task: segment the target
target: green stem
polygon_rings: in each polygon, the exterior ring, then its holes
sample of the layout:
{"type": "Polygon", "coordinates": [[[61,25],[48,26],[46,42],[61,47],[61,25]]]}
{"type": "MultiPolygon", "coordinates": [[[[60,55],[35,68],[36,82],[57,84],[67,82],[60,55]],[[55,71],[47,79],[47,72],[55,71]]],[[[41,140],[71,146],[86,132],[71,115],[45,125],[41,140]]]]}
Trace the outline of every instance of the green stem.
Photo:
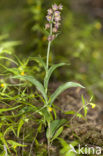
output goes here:
{"type": "MultiPolygon", "coordinates": [[[[47,55],[47,69],[48,71],[49,61],[49,56],[51,44],[52,41],[50,41],[48,42],[47,55]]],[[[52,20],[50,24],[50,36],[52,36],[52,27],[53,17],[52,20]]]]}
{"type": "Polygon", "coordinates": [[[85,104],[87,105],[81,107],[71,119],[70,122],[72,122],[72,121],[77,115],[84,107],[89,105],[89,103],[85,104]]]}
{"type": "MultiPolygon", "coordinates": [[[[51,44],[52,41],[50,41],[48,42],[47,55],[47,61],[46,68],[47,66],[46,76],[48,76],[48,72],[49,64],[49,57],[51,44]]],[[[49,136],[47,139],[48,143],[48,156],[50,156],[50,122],[48,122],[49,136]]],[[[48,35],[52,36],[52,28],[53,24],[52,26],[54,16],[53,15],[52,20],[50,24],[50,34],[48,35]]],[[[47,89],[49,88],[44,88],[46,89],[46,93],[47,93],[47,89]]],[[[47,103],[48,103],[48,102],[47,101],[47,103]]]]}
{"type": "MultiPolygon", "coordinates": [[[[47,69],[46,72],[46,76],[48,76],[48,72],[49,64],[49,57],[51,44],[52,41],[50,41],[48,42],[47,55],[46,68],[47,69]]],[[[54,15],[50,24],[50,34],[48,35],[52,36],[52,28],[53,24],[52,26],[54,15]]],[[[45,88],[45,92],[47,93],[48,89],[49,88],[45,88]]]]}
{"type": "Polygon", "coordinates": [[[38,134],[38,129],[36,133],[36,134],[32,142],[30,149],[29,156],[31,156],[33,145],[35,141],[38,134]]]}
{"type": "Polygon", "coordinates": [[[51,42],[50,40],[48,44],[47,55],[47,69],[48,71],[49,60],[49,56],[50,50],[51,42]]]}
{"type": "Polygon", "coordinates": [[[48,145],[48,156],[50,156],[50,122],[48,122],[48,128],[49,132],[48,145]]]}

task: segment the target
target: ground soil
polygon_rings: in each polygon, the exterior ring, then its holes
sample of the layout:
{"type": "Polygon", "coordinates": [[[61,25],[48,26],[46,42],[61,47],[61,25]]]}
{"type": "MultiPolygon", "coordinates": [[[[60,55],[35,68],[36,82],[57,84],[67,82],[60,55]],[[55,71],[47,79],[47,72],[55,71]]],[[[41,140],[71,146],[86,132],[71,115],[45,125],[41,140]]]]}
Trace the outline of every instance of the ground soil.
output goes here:
{"type": "MultiPolygon", "coordinates": [[[[66,126],[62,134],[62,137],[68,142],[78,139],[81,145],[87,145],[91,147],[99,146],[103,148],[103,102],[95,102],[96,104],[96,106],[93,110],[90,105],[89,107],[87,116],[87,120],[85,120],[75,117],[72,122],[70,122],[70,126],[68,129],[66,126]]],[[[58,98],[55,103],[56,107],[57,105],[59,109],[58,114],[59,118],[66,118],[69,122],[71,119],[72,115],[65,115],[64,116],[63,111],[69,111],[73,110],[74,111],[78,111],[82,106],[81,94],[82,95],[83,95],[87,101],[90,97],[88,95],[85,89],[75,88],[71,88],[62,93],[58,98]]],[[[50,92],[54,91],[59,85],[61,83],[55,83],[50,85],[50,92]]],[[[84,111],[80,112],[83,113],[83,112],[84,111]]]]}

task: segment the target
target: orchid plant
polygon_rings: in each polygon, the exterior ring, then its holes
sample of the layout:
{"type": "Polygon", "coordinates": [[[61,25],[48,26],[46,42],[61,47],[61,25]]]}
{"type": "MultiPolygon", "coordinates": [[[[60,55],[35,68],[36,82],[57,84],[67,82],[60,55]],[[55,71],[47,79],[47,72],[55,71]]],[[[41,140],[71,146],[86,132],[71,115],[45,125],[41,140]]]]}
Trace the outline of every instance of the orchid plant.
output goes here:
{"type": "Polygon", "coordinates": [[[45,70],[44,84],[43,84],[36,79],[34,77],[25,75],[15,76],[15,78],[16,78],[29,81],[30,82],[35,86],[42,96],[44,105],[40,108],[35,111],[35,113],[38,113],[44,117],[45,125],[47,129],[46,134],[48,145],[48,155],[50,156],[50,148],[52,141],[58,137],[61,133],[63,129],[63,125],[67,122],[66,121],[65,119],[58,120],[54,112],[55,119],[54,119],[52,111],[54,110],[53,108],[53,104],[56,98],[65,90],[71,87],[79,87],[84,88],[83,86],[77,83],[73,82],[67,82],[58,87],[52,95],[48,94],[48,86],[50,78],[54,70],[59,67],[66,65],[66,63],[64,63],[54,64],[50,66],[49,63],[49,57],[51,45],[54,39],[57,37],[59,28],[60,28],[61,22],[61,11],[63,10],[63,6],[60,4],[61,5],[54,4],[52,7],[47,10],[47,17],[46,15],[47,22],[45,25],[45,29],[48,30],[49,30],[48,41],[48,46],[47,50],[46,63],[43,61],[41,57],[37,58],[35,58],[35,60],[38,59],[39,62],[42,63],[43,66],[45,70]]]}

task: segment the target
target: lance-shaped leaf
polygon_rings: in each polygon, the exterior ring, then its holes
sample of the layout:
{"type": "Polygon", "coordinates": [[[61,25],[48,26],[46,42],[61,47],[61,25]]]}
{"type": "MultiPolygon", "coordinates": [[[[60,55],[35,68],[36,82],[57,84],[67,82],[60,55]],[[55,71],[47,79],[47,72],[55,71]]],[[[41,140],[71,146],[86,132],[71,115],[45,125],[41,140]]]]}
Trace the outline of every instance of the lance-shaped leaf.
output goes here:
{"type": "Polygon", "coordinates": [[[11,147],[19,147],[17,146],[22,147],[26,147],[28,145],[21,144],[16,142],[12,140],[7,140],[7,142],[11,145],[13,146],[11,147]]]}
{"type": "Polygon", "coordinates": [[[10,58],[6,57],[4,57],[0,56],[0,59],[5,59],[9,61],[14,63],[14,64],[18,65],[19,64],[10,58]]]}
{"type": "Polygon", "coordinates": [[[66,65],[66,63],[59,63],[61,64],[56,64],[51,66],[47,72],[45,77],[44,80],[44,85],[46,89],[48,87],[48,83],[51,76],[54,70],[59,67],[66,65]]]}
{"type": "Polygon", "coordinates": [[[63,126],[59,128],[56,132],[51,141],[55,140],[62,132],[63,130],[63,126]]]}
{"type": "Polygon", "coordinates": [[[6,108],[0,109],[0,113],[10,111],[18,108],[22,106],[21,105],[14,107],[10,108],[6,108]]]}
{"type": "Polygon", "coordinates": [[[68,120],[62,119],[60,120],[53,120],[50,124],[50,128],[49,126],[46,133],[46,137],[52,139],[52,138],[60,127],[64,125],[67,121],[68,120]]]}
{"type": "Polygon", "coordinates": [[[38,90],[38,92],[39,90],[46,101],[47,101],[47,94],[46,96],[45,91],[43,85],[37,80],[33,77],[31,76],[16,76],[12,78],[17,78],[29,81],[30,82],[35,85],[38,90]]]}
{"type": "Polygon", "coordinates": [[[57,88],[55,92],[51,95],[50,100],[50,106],[52,104],[57,97],[59,95],[65,90],[72,87],[78,87],[85,88],[83,86],[77,83],[73,82],[68,82],[66,83],[65,83],[57,88]]]}
{"type": "Polygon", "coordinates": [[[13,126],[9,126],[5,131],[3,135],[5,138],[5,135],[10,134],[8,133],[12,131],[15,135],[16,136],[15,130],[14,130],[13,126]]]}
{"type": "Polygon", "coordinates": [[[17,137],[19,137],[20,131],[24,123],[24,118],[25,117],[21,118],[18,124],[17,135],[17,137]]]}

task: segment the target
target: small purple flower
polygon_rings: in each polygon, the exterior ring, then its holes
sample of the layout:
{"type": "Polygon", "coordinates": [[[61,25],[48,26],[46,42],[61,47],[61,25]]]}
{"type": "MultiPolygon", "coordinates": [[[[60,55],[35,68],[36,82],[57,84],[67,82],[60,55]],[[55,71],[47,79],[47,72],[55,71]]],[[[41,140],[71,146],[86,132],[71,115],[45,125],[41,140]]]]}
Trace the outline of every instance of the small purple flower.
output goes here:
{"type": "Polygon", "coordinates": [[[55,35],[49,35],[48,37],[48,41],[53,41],[55,39],[55,35]]]}
{"type": "Polygon", "coordinates": [[[59,30],[55,27],[53,29],[54,34],[55,33],[59,30]]]}
{"type": "Polygon", "coordinates": [[[50,34],[48,37],[48,41],[52,41],[52,36],[50,34]]]}
{"type": "Polygon", "coordinates": [[[56,16],[60,16],[60,11],[55,11],[54,14],[56,16]]]}
{"type": "Polygon", "coordinates": [[[52,37],[52,42],[54,40],[56,36],[53,34],[52,37]]]}
{"type": "Polygon", "coordinates": [[[46,29],[50,28],[50,24],[48,23],[46,24],[45,25],[45,29],[46,29]]]}
{"type": "Polygon", "coordinates": [[[49,22],[52,20],[52,16],[48,15],[46,17],[49,22]]]}
{"type": "Polygon", "coordinates": [[[57,16],[56,18],[55,16],[55,21],[57,22],[61,20],[61,16],[57,16]]]}
{"type": "Polygon", "coordinates": [[[47,10],[48,14],[48,15],[52,15],[53,14],[53,10],[51,8],[47,10]]]}
{"type": "Polygon", "coordinates": [[[63,10],[63,5],[61,3],[58,7],[59,10],[63,10]]]}
{"type": "Polygon", "coordinates": [[[48,41],[51,42],[56,38],[59,26],[61,25],[60,20],[61,22],[61,11],[63,8],[64,7],[60,4],[58,7],[57,4],[55,4],[51,6],[53,7],[51,9],[50,7],[47,11],[48,13],[46,17],[48,22],[48,23],[45,24],[45,29],[49,29],[52,25],[52,33],[53,31],[52,35],[50,32],[50,35],[48,37],[48,41]]]}
{"type": "Polygon", "coordinates": [[[58,10],[58,7],[55,3],[53,6],[52,4],[52,8],[54,11],[58,10]]]}
{"type": "Polygon", "coordinates": [[[54,24],[57,29],[58,29],[61,24],[58,22],[54,24]]]}

